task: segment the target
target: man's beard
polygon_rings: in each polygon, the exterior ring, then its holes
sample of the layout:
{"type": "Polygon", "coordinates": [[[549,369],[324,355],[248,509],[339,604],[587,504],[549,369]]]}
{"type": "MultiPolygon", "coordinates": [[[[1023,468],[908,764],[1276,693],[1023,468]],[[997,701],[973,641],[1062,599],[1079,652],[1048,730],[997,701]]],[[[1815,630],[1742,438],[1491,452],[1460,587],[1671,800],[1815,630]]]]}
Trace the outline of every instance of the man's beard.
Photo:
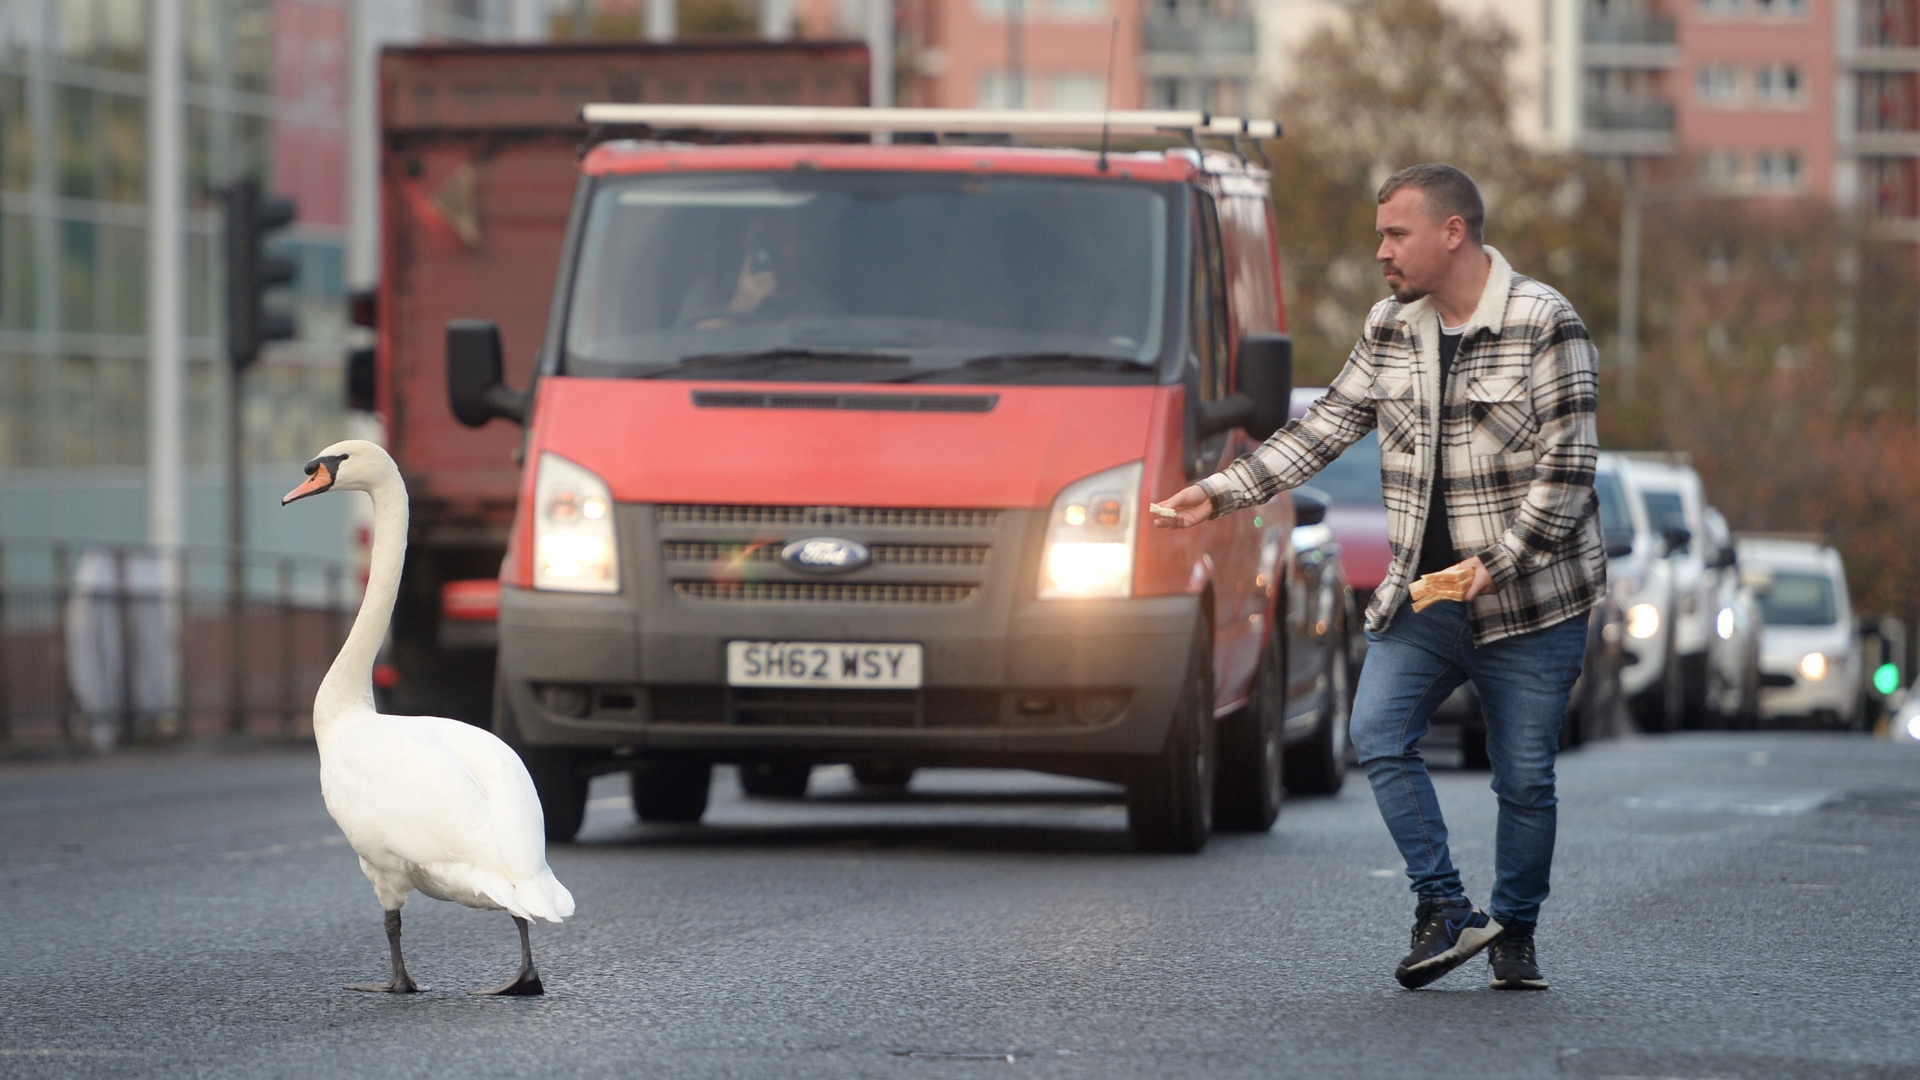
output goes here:
{"type": "MultiPolygon", "coordinates": [[[[1395,300],[1403,305],[1412,303],[1421,299],[1429,293],[1425,290],[1417,290],[1406,284],[1406,277],[1402,273],[1400,277],[1401,285],[1397,286],[1390,285],[1395,300]]],[[[1383,274],[1387,272],[1397,272],[1398,268],[1390,264],[1383,268],[1383,274]]]]}

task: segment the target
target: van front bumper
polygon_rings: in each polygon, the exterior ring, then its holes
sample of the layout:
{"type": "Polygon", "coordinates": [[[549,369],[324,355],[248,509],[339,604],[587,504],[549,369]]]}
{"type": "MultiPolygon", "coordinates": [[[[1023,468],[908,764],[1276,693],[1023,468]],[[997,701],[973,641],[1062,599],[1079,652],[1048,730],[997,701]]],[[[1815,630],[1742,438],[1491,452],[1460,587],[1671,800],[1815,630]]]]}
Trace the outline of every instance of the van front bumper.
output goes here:
{"type": "Polygon", "coordinates": [[[1116,600],[996,602],[992,595],[954,605],[852,607],[848,605],[710,603],[654,598],[675,608],[648,616],[645,599],[551,593],[504,587],[501,595],[499,665],[506,708],[526,744],[603,752],[609,761],[647,751],[689,752],[720,761],[784,757],[817,761],[889,756],[916,764],[1017,765],[1096,773],[1083,759],[1150,754],[1161,747],[1183,683],[1200,601],[1193,595],[1116,600]],[[731,688],[726,680],[726,644],[732,640],[917,642],[923,647],[923,686],[917,690],[731,688]]]}

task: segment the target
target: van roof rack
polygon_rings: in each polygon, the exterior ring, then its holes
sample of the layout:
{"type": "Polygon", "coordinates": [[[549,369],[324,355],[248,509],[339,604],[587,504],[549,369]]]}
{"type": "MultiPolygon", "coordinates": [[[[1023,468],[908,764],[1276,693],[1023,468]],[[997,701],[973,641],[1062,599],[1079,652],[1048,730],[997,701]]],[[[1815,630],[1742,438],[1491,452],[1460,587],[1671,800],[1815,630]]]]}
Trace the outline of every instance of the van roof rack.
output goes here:
{"type": "Polygon", "coordinates": [[[608,128],[668,131],[748,132],[767,134],[908,134],[1006,136],[1027,134],[1130,137],[1175,136],[1197,147],[1201,138],[1227,139],[1244,159],[1243,139],[1255,143],[1281,136],[1279,121],[1215,115],[1204,111],[1170,110],[1008,110],[795,106],[594,103],[581,106],[580,118],[595,130],[588,143],[602,142],[608,128]]]}

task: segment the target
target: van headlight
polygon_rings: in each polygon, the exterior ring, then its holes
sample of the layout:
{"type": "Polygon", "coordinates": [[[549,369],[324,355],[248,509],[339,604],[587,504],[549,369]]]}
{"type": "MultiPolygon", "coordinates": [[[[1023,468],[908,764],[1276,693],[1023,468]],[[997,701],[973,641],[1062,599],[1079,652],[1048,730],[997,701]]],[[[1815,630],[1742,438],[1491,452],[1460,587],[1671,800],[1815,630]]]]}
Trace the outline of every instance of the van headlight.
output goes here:
{"type": "Polygon", "coordinates": [[[1798,666],[1800,673],[1809,681],[1822,681],[1828,673],[1828,659],[1823,653],[1814,652],[1804,655],[1798,666]]]}
{"type": "Polygon", "coordinates": [[[534,559],[533,581],[535,589],[578,592],[615,593],[620,588],[611,492],[603,480],[585,468],[550,453],[542,453],[535,481],[533,537],[534,559]]]}
{"type": "Polygon", "coordinates": [[[1098,473],[1069,485],[1056,497],[1050,512],[1037,595],[1043,599],[1066,598],[1121,597],[1131,596],[1136,528],[1142,478],[1142,463],[1137,462],[1098,473]]]}
{"type": "Polygon", "coordinates": [[[1660,613],[1655,605],[1648,603],[1634,604],[1627,612],[1627,630],[1630,636],[1642,640],[1650,638],[1659,632],[1660,624],[1660,613]]]}

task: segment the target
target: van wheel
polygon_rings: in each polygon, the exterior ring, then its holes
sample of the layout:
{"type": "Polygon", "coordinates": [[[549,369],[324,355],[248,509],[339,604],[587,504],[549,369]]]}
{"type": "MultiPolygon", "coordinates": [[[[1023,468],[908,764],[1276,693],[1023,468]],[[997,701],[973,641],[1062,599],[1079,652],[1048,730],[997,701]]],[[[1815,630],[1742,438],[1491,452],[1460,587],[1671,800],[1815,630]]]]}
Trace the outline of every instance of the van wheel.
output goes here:
{"type": "Polygon", "coordinates": [[[707,761],[676,755],[664,755],[642,759],[630,772],[630,797],[636,814],[642,822],[689,824],[698,822],[706,809],[711,778],[711,764],[707,761]]]}
{"type": "Polygon", "coordinates": [[[1193,635],[1187,669],[1162,750],[1137,766],[1127,785],[1128,823],[1136,848],[1146,853],[1192,853],[1203,849],[1211,832],[1215,757],[1215,726],[1212,713],[1214,699],[1211,625],[1204,612],[1193,635]]]}
{"type": "Polygon", "coordinates": [[[757,761],[742,763],[738,768],[741,787],[748,796],[762,798],[799,799],[805,796],[810,779],[811,765],[807,763],[757,761]]]}
{"type": "MultiPolygon", "coordinates": [[[[1347,747],[1352,706],[1352,682],[1349,656],[1344,646],[1331,650],[1325,676],[1327,689],[1316,719],[1312,736],[1304,743],[1290,749],[1285,758],[1285,786],[1290,793],[1323,795],[1335,794],[1342,788],[1347,769],[1347,747]]],[[[1340,628],[1340,640],[1344,642],[1345,629],[1340,628]]]]}
{"type": "Polygon", "coordinates": [[[545,839],[550,842],[571,842],[583,824],[590,779],[580,770],[575,754],[564,749],[527,746],[508,704],[502,676],[496,675],[495,681],[492,731],[519,755],[533,783],[542,808],[545,839]]]}
{"type": "Polygon", "coordinates": [[[1287,662],[1283,628],[1276,626],[1263,650],[1252,699],[1245,707],[1219,723],[1213,821],[1219,831],[1268,832],[1279,814],[1286,786],[1285,774],[1292,761],[1283,744],[1287,662]]]}

